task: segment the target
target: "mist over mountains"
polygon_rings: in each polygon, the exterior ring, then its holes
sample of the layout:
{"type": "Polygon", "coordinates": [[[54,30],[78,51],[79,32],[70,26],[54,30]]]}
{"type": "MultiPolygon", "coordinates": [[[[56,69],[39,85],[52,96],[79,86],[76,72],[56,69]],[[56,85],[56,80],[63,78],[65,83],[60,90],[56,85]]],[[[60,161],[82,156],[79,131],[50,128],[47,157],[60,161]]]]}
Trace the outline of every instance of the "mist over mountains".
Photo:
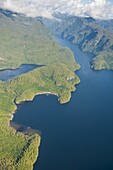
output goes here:
{"type": "Polygon", "coordinates": [[[113,18],[113,5],[110,0],[94,0],[87,2],[84,0],[69,0],[71,1],[65,0],[40,0],[42,1],[34,0],[14,0],[16,1],[10,0],[0,0],[0,6],[3,8],[11,10],[17,12],[23,13],[27,15],[28,16],[36,17],[37,16],[42,16],[48,18],[52,18],[54,13],[58,13],[61,12],[62,14],[66,13],[70,15],[85,17],[88,16],[98,19],[109,19],[113,18]]]}

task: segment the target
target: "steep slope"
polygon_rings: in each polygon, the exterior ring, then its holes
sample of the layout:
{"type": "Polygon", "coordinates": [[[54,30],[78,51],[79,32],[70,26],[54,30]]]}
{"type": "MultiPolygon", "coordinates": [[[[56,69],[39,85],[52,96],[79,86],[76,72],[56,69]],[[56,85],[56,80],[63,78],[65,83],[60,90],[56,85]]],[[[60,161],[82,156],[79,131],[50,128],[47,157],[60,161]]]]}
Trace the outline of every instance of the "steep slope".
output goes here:
{"type": "Polygon", "coordinates": [[[95,57],[91,63],[92,63],[92,67],[94,67],[94,69],[113,69],[113,36],[112,19],[111,21],[107,21],[95,20],[92,18],[84,18],[72,16],[57,14],[53,20],[49,20],[41,18],[44,24],[50,29],[53,34],[56,34],[68,39],[69,40],[73,43],[78,44],[79,46],[83,51],[93,53],[95,57]]]}
{"type": "Polygon", "coordinates": [[[0,69],[11,68],[16,68],[22,64],[24,63],[31,64],[42,64],[46,65],[55,62],[61,62],[70,65],[73,69],[73,66],[77,64],[73,56],[69,50],[64,48],[62,48],[54,41],[52,37],[47,30],[40,21],[36,21],[38,19],[28,18],[23,15],[19,15],[17,14],[4,11],[4,14],[2,11],[0,14],[0,65],[0,69]]]}
{"type": "Polygon", "coordinates": [[[16,103],[28,100],[32,100],[36,94],[45,93],[49,92],[53,93],[59,97],[60,103],[65,103],[69,101],[71,96],[71,92],[75,90],[75,84],[78,84],[80,81],[78,77],[74,73],[80,66],[76,62],[72,53],[69,49],[65,48],[61,48],[52,37],[48,31],[41,22],[36,19],[30,18],[25,17],[24,15],[11,12],[11,11],[0,9],[0,69],[16,68],[22,64],[42,64],[46,66],[41,67],[6,82],[0,81],[0,170],[6,169],[10,170],[29,170],[33,169],[33,165],[37,158],[38,154],[38,147],[40,144],[40,138],[39,134],[34,133],[26,136],[22,133],[18,132],[10,126],[10,120],[12,119],[12,115],[17,108],[16,103]]]}

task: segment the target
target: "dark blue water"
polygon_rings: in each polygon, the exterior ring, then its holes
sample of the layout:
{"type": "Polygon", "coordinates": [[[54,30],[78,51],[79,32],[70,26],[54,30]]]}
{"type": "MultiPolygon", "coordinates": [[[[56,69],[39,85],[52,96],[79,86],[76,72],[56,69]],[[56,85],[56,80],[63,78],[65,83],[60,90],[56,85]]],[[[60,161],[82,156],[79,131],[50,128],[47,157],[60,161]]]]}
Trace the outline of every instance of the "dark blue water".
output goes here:
{"type": "Polygon", "coordinates": [[[81,52],[78,47],[73,45],[65,40],[60,39],[56,38],[61,45],[70,47],[74,53],[77,60],[81,65],[82,67],[77,73],[81,80],[81,83],[77,87],[77,91],[72,94],[72,98],[69,103],[64,105],[60,105],[57,101],[57,97],[52,95],[42,95],[38,96],[31,102],[26,102],[18,106],[18,110],[17,110],[13,120],[20,124],[25,124],[23,125],[29,126],[35,129],[40,129],[42,136],[42,140],[40,148],[40,155],[35,165],[34,166],[34,170],[113,170],[113,71],[95,71],[90,68],[90,60],[92,56],[89,54],[81,52]]]}
{"type": "Polygon", "coordinates": [[[32,70],[38,68],[36,67],[41,67],[42,65],[28,64],[22,64],[19,68],[12,70],[14,69],[9,69],[1,70],[0,73],[0,80],[5,81],[7,81],[20,75],[28,72],[32,70]]]}

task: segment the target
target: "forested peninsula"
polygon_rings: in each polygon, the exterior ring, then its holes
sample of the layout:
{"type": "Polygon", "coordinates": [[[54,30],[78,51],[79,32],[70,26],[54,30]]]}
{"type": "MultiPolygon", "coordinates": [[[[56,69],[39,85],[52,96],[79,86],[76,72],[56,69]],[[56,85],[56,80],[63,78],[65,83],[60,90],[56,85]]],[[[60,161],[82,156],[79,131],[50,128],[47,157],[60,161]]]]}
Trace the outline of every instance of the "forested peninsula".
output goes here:
{"type": "Polygon", "coordinates": [[[26,136],[20,132],[17,133],[15,129],[10,126],[10,122],[17,108],[17,104],[29,100],[33,100],[34,96],[38,94],[45,93],[51,93],[57,95],[58,99],[61,104],[65,103],[69,101],[71,97],[71,92],[76,90],[75,85],[79,83],[80,79],[76,76],[75,71],[80,68],[79,64],[76,62],[72,52],[69,49],[60,47],[48,31],[44,26],[41,21],[36,18],[26,17],[22,14],[15,13],[7,10],[0,9],[0,70],[7,69],[14,69],[18,67],[23,64],[32,64],[43,65],[43,67],[37,68],[25,74],[20,75],[13,79],[6,81],[7,82],[0,81],[0,170],[6,169],[10,170],[29,170],[33,169],[33,165],[37,159],[38,153],[38,148],[40,144],[40,140],[41,138],[39,134],[35,133],[26,136]]]}

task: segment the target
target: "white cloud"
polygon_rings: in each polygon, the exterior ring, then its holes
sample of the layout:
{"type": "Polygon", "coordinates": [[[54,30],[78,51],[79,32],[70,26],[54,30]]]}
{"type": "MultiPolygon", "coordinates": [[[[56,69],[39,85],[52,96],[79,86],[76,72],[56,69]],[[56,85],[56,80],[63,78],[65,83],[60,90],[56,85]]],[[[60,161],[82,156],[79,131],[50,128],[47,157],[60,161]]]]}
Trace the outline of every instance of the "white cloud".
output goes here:
{"type": "Polygon", "coordinates": [[[95,18],[104,19],[108,19],[113,18],[113,5],[107,0],[93,0],[88,2],[90,3],[84,3],[84,0],[45,0],[0,0],[3,4],[2,3],[2,7],[15,11],[19,12],[24,13],[28,16],[34,16],[32,17],[38,16],[42,16],[51,18],[53,13],[56,12],[67,13],[72,14],[78,16],[90,16],[95,18]]]}

